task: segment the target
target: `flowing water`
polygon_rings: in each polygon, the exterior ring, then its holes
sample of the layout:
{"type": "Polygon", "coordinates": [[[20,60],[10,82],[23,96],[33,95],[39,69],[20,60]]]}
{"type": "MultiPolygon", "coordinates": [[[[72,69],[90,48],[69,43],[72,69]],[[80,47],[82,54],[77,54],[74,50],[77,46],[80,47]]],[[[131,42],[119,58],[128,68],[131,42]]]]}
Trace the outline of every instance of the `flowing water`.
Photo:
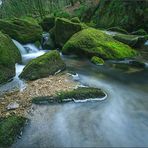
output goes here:
{"type": "MultiPolygon", "coordinates": [[[[25,128],[21,139],[16,140],[18,141],[11,147],[18,148],[36,148],[59,147],[103,147],[107,146],[118,147],[124,146],[125,147],[135,146],[144,147],[148,147],[148,78],[147,80],[148,72],[148,67],[144,68],[134,68],[132,67],[123,69],[115,67],[121,62],[109,61],[103,66],[95,66],[85,59],[80,59],[74,56],[70,57],[62,56],[66,63],[68,70],[77,73],[76,77],[73,79],[80,82],[83,85],[91,86],[101,88],[106,92],[108,97],[106,100],[93,102],[79,103],[72,103],[53,105],[44,105],[40,106],[36,105],[32,105],[32,112],[28,113],[29,123],[25,128]]],[[[16,75],[12,81],[0,87],[0,93],[10,90],[14,88],[22,89],[26,87],[25,82],[19,79],[18,75],[21,73],[26,63],[32,59],[44,54],[46,51],[37,49],[34,45],[28,44],[23,46],[18,42],[13,40],[16,45],[19,49],[22,55],[23,65],[16,64],[16,75]]]]}
{"type": "Polygon", "coordinates": [[[0,85],[0,95],[6,92],[7,92],[18,89],[21,91],[23,91],[26,87],[26,86],[25,82],[18,77],[23,70],[23,69],[27,63],[31,60],[40,56],[47,52],[46,50],[41,50],[37,48],[34,44],[29,44],[23,45],[18,42],[19,41],[13,40],[14,43],[19,50],[21,54],[22,58],[22,64],[16,64],[15,68],[16,70],[16,76],[9,82],[3,85],[0,85]]]}
{"type": "Polygon", "coordinates": [[[105,66],[95,66],[88,61],[84,59],[79,59],[75,57],[68,57],[62,56],[67,65],[68,70],[71,71],[76,72],[78,75],[77,81],[84,85],[96,87],[101,88],[108,94],[108,98],[106,100],[98,102],[77,103],[73,103],[54,105],[43,105],[41,106],[33,105],[33,110],[28,116],[30,120],[29,124],[25,127],[24,132],[21,139],[20,139],[12,146],[16,148],[22,147],[27,148],[33,147],[34,148],[61,147],[103,147],[108,146],[117,147],[122,146],[126,147],[135,146],[148,146],[148,78],[147,80],[148,72],[148,68],[143,69],[131,68],[127,70],[118,69],[114,67],[113,61],[108,61],[105,66]]]}

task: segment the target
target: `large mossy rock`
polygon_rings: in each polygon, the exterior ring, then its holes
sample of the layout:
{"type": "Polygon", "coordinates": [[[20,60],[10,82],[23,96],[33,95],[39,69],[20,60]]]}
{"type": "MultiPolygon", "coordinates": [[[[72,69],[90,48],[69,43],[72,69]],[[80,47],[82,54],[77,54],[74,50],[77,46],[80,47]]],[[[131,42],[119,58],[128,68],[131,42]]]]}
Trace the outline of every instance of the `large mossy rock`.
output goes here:
{"type": "Polygon", "coordinates": [[[29,62],[23,70],[24,71],[20,74],[20,78],[22,78],[26,80],[35,80],[41,78],[46,77],[50,75],[54,75],[56,72],[64,70],[66,67],[65,63],[63,61],[60,56],[59,52],[54,50],[55,51],[51,51],[47,53],[46,53],[43,55],[29,62]]]}
{"type": "Polygon", "coordinates": [[[136,55],[136,52],[130,47],[118,41],[117,41],[110,36],[102,32],[102,31],[91,28],[89,28],[81,31],[72,36],[69,41],[65,44],[62,50],[63,54],[71,54],[84,55],[89,57],[96,56],[97,56],[104,59],[121,59],[128,58],[132,57],[136,55]]]}
{"type": "Polygon", "coordinates": [[[12,20],[0,20],[0,30],[5,33],[9,35],[12,38],[24,44],[27,43],[32,43],[41,39],[42,31],[42,30],[41,26],[36,23],[34,22],[36,21],[32,21],[25,19],[16,19],[12,20]]]}
{"type": "Polygon", "coordinates": [[[0,147],[8,147],[12,145],[16,139],[19,134],[20,134],[22,129],[24,126],[26,122],[26,118],[17,116],[11,116],[7,118],[5,118],[0,120],[0,147]]]}
{"type": "Polygon", "coordinates": [[[4,34],[1,31],[0,34],[0,84],[3,83],[7,82],[10,79],[15,75],[15,63],[21,63],[21,55],[19,51],[12,41],[10,37],[9,36],[4,34]]]}
{"type": "Polygon", "coordinates": [[[113,38],[119,41],[128,45],[132,47],[141,47],[143,44],[144,46],[144,44],[147,40],[148,39],[144,36],[131,35],[121,34],[115,34],[113,38]]]}
{"type": "Polygon", "coordinates": [[[42,25],[43,30],[48,32],[48,31],[54,27],[55,23],[55,17],[49,16],[45,17],[40,23],[41,27],[42,25]]]}
{"type": "Polygon", "coordinates": [[[64,18],[57,18],[55,26],[55,40],[57,45],[62,47],[68,40],[70,37],[81,30],[82,30],[83,26],[81,23],[76,23],[64,18]]]}

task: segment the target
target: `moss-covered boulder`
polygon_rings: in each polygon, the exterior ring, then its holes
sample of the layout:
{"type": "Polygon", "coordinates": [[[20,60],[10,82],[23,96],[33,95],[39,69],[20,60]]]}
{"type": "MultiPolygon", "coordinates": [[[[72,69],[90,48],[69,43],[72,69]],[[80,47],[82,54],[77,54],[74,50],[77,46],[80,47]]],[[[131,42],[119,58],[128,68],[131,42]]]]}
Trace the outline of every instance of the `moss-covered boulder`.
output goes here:
{"type": "Polygon", "coordinates": [[[56,72],[64,70],[66,67],[65,63],[63,61],[60,56],[59,52],[55,50],[47,53],[46,53],[43,55],[29,62],[23,70],[23,71],[20,75],[19,77],[24,79],[27,80],[33,80],[49,76],[50,75],[54,75],[56,72]]]}
{"type": "Polygon", "coordinates": [[[80,23],[75,23],[67,19],[63,18],[57,18],[55,25],[55,40],[57,45],[62,47],[70,37],[79,31],[82,30],[83,27],[82,26],[80,23]]]}
{"type": "Polygon", "coordinates": [[[119,41],[128,45],[132,47],[139,47],[143,45],[144,45],[145,41],[146,43],[147,38],[144,36],[131,35],[121,34],[115,34],[113,38],[119,41]]]}
{"type": "Polygon", "coordinates": [[[26,43],[32,43],[41,39],[42,31],[42,30],[41,26],[36,23],[29,21],[31,20],[21,19],[15,19],[11,20],[0,20],[0,30],[5,33],[9,35],[12,38],[20,42],[25,44],[26,43]]]}
{"type": "Polygon", "coordinates": [[[55,23],[55,17],[51,16],[48,16],[44,18],[40,23],[41,27],[42,25],[43,30],[48,32],[48,31],[54,27],[55,23]]]}
{"type": "Polygon", "coordinates": [[[7,147],[12,145],[17,137],[20,133],[26,122],[26,118],[22,117],[14,116],[9,116],[11,117],[4,118],[0,120],[0,147],[7,147]]]}
{"type": "Polygon", "coordinates": [[[3,83],[7,82],[10,79],[14,76],[15,76],[15,63],[21,63],[21,55],[19,51],[12,41],[10,37],[9,36],[4,34],[1,31],[0,33],[0,84],[3,83]]]}
{"type": "Polygon", "coordinates": [[[72,54],[83,55],[91,57],[93,56],[97,56],[104,59],[121,59],[128,58],[132,57],[136,55],[136,53],[131,47],[113,39],[112,37],[102,32],[102,31],[91,28],[89,28],[81,31],[72,36],[69,41],[65,44],[62,50],[63,54],[72,54]]]}
{"type": "Polygon", "coordinates": [[[95,64],[96,65],[103,65],[104,64],[104,60],[98,57],[94,56],[91,58],[91,62],[95,64]]]}

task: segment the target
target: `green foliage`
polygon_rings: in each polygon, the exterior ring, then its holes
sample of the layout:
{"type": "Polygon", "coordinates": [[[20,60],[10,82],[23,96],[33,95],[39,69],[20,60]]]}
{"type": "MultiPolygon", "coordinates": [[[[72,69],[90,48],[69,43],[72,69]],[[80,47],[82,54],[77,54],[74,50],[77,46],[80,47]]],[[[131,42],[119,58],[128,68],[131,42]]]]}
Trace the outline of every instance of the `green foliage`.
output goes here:
{"type": "Polygon", "coordinates": [[[37,24],[35,23],[34,25],[33,21],[24,19],[15,19],[11,20],[0,20],[0,30],[3,30],[1,31],[7,34],[12,38],[22,43],[29,43],[34,42],[40,40],[42,32],[42,31],[41,27],[37,24]]]}
{"type": "Polygon", "coordinates": [[[0,83],[2,83],[6,82],[15,75],[15,63],[21,63],[21,55],[19,51],[16,47],[12,41],[9,36],[6,35],[1,32],[0,33],[0,83]]]}
{"type": "Polygon", "coordinates": [[[98,12],[97,12],[95,17],[97,18],[96,21],[98,25],[98,27],[107,28],[117,26],[119,26],[129,31],[133,31],[133,30],[142,28],[147,29],[148,27],[148,19],[147,15],[148,11],[148,1],[146,0],[134,0],[136,1],[131,0],[127,1],[121,0],[110,0],[112,1],[105,0],[101,0],[100,3],[100,7],[98,12]]]}
{"type": "Polygon", "coordinates": [[[2,119],[0,122],[0,146],[5,147],[11,146],[17,137],[17,136],[20,132],[22,128],[23,127],[24,127],[26,120],[26,118],[22,117],[14,116],[10,116],[10,117],[2,119]]]}
{"type": "Polygon", "coordinates": [[[104,64],[104,60],[98,57],[94,56],[91,58],[91,62],[95,64],[96,65],[103,65],[104,64]]]}
{"type": "Polygon", "coordinates": [[[62,59],[61,59],[60,55],[58,51],[54,50],[55,51],[51,51],[37,58],[30,61],[25,67],[19,77],[24,79],[27,80],[35,80],[41,78],[46,77],[50,75],[54,75],[56,72],[60,70],[61,71],[65,70],[66,66],[62,59]]]}
{"type": "Polygon", "coordinates": [[[102,31],[91,28],[87,28],[89,29],[85,29],[73,35],[64,46],[62,50],[63,54],[75,54],[83,56],[90,56],[88,57],[96,56],[100,57],[104,59],[121,59],[128,58],[132,57],[136,55],[136,51],[135,51],[127,45],[124,44],[115,40],[110,36],[102,32],[102,31]]]}

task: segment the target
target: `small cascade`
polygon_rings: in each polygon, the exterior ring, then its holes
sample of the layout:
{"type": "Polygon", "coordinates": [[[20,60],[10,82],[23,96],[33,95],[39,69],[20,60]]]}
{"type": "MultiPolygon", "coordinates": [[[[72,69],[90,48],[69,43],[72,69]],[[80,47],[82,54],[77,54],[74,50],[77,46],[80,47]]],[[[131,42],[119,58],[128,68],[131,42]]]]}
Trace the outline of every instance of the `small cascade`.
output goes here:
{"type": "Polygon", "coordinates": [[[29,44],[23,45],[21,44],[17,41],[13,39],[12,41],[13,41],[16,46],[19,50],[21,54],[22,58],[22,65],[18,64],[17,63],[15,67],[16,71],[16,74],[12,81],[9,82],[5,84],[0,86],[0,94],[2,94],[6,92],[9,92],[13,90],[19,89],[21,91],[25,89],[26,87],[26,83],[22,80],[19,78],[19,76],[23,70],[23,69],[27,63],[31,60],[36,58],[42,55],[48,51],[46,50],[41,50],[37,48],[34,44],[29,44]]]}
{"type": "Polygon", "coordinates": [[[13,40],[13,42],[19,50],[21,54],[22,55],[27,54],[27,52],[25,48],[22,46],[24,45],[22,45],[17,41],[13,39],[12,42],[13,40]]]}

